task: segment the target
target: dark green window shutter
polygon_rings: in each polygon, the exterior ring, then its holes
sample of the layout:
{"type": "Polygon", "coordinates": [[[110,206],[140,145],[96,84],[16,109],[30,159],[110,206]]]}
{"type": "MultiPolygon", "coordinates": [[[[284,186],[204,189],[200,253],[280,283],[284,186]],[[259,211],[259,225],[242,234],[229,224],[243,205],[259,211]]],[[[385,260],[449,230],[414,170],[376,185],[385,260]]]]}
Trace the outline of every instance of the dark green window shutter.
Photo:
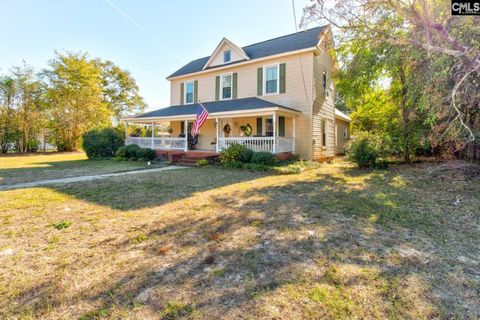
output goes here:
{"type": "Polygon", "coordinates": [[[263,128],[262,127],[263,123],[262,118],[258,118],[256,119],[257,135],[260,136],[262,135],[263,128]]]}
{"type": "Polygon", "coordinates": [[[257,71],[257,95],[261,96],[263,93],[263,68],[258,68],[257,71]]]}
{"type": "Polygon", "coordinates": [[[278,119],[279,121],[279,136],[281,137],[285,137],[285,117],[281,116],[280,115],[278,119]]]}
{"type": "Polygon", "coordinates": [[[184,121],[181,121],[180,124],[181,128],[180,128],[181,130],[180,131],[182,135],[185,133],[185,125],[184,121]]]}
{"type": "Polygon", "coordinates": [[[184,83],[181,83],[180,86],[180,104],[183,105],[184,103],[184,83]]]}
{"type": "Polygon", "coordinates": [[[237,97],[237,73],[233,73],[232,82],[232,99],[236,99],[237,97]]]}
{"type": "Polygon", "coordinates": [[[215,94],[215,100],[219,101],[220,87],[220,76],[216,76],[215,94]]]}
{"type": "Polygon", "coordinates": [[[287,64],[283,63],[281,64],[280,65],[280,93],[285,93],[286,91],[286,65],[287,64]]]}
{"type": "Polygon", "coordinates": [[[196,79],[194,82],[194,103],[198,103],[198,82],[196,79]]]}

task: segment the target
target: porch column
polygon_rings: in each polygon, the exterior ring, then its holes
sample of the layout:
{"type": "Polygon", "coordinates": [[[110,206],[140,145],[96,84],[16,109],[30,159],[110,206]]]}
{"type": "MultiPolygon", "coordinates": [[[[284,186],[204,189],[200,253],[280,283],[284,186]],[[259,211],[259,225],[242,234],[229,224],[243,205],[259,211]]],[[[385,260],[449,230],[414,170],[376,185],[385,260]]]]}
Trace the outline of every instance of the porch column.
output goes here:
{"type": "Polygon", "coordinates": [[[154,149],[154,124],[152,121],[151,126],[151,149],[154,149]]]}
{"type": "Polygon", "coordinates": [[[276,153],[277,132],[276,123],[276,118],[277,116],[275,111],[273,114],[273,152],[271,153],[276,153]]]}
{"type": "Polygon", "coordinates": [[[185,140],[185,144],[184,151],[187,152],[188,150],[188,121],[186,120],[184,120],[184,128],[185,140]]]}
{"type": "Polygon", "coordinates": [[[216,138],[216,151],[218,154],[219,150],[219,124],[220,126],[219,122],[219,119],[217,118],[215,118],[216,138]]]}
{"type": "Polygon", "coordinates": [[[292,150],[293,148],[292,152],[295,153],[296,132],[296,119],[294,116],[292,119],[292,135],[293,139],[292,144],[292,150]]]}

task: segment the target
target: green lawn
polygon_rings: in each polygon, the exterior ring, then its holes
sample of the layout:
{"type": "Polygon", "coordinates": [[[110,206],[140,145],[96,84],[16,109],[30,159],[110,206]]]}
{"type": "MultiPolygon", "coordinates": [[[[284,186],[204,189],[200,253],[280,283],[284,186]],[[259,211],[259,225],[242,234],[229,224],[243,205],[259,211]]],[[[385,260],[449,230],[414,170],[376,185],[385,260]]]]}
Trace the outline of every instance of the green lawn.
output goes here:
{"type": "Polygon", "coordinates": [[[85,175],[91,175],[142,169],[148,168],[146,162],[140,162],[130,161],[120,162],[101,160],[96,161],[88,160],[85,153],[56,153],[40,155],[10,156],[6,156],[0,157],[0,185],[29,182],[52,179],[74,177],[85,175]]]}
{"type": "Polygon", "coordinates": [[[463,162],[423,163],[407,166],[393,166],[387,171],[356,170],[346,163],[339,162],[296,175],[272,176],[240,170],[226,170],[218,168],[198,168],[121,177],[43,188],[21,189],[0,192],[0,318],[159,319],[189,318],[194,319],[332,319],[370,318],[386,319],[479,318],[480,256],[480,168],[463,162]]]}

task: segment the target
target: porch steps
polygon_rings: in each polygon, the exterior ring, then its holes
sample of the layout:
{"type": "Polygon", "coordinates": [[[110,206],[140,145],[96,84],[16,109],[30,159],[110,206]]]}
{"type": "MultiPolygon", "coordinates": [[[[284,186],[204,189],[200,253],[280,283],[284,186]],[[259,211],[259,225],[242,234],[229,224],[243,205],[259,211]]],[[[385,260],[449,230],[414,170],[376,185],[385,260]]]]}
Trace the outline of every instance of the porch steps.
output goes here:
{"type": "Polygon", "coordinates": [[[218,154],[210,152],[189,152],[186,154],[184,154],[178,157],[175,162],[176,165],[190,166],[191,167],[195,166],[197,161],[203,159],[210,160],[214,159],[218,157],[218,154]]]}

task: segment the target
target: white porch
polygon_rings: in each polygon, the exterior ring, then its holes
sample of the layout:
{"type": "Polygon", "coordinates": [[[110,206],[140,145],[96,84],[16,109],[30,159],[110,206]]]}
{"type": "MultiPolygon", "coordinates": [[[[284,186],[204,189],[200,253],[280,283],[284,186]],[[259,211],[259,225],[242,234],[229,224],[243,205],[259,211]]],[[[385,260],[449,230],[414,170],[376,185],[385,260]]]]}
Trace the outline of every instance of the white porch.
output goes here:
{"type": "Polygon", "coordinates": [[[186,119],[172,119],[168,121],[161,119],[152,119],[148,122],[143,119],[125,120],[126,126],[126,144],[133,144],[158,150],[198,151],[219,152],[234,144],[241,144],[254,151],[266,151],[276,154],[290,152],[295,154],[295,114],[275,111],[268,113],[246,113],[236,116],[227,115],[208,118],[200,130],[197,147],[193,149],[188,137],[194,118],[190,117],[186,119]],[[128,134],[128,126],[129,122],[151,128],[149,137],[133,137],[128,134]],[[158,132],[160,126],[169,130],[158,132]],[[250,130],[245,130],[248,126],[250,130]]]}

